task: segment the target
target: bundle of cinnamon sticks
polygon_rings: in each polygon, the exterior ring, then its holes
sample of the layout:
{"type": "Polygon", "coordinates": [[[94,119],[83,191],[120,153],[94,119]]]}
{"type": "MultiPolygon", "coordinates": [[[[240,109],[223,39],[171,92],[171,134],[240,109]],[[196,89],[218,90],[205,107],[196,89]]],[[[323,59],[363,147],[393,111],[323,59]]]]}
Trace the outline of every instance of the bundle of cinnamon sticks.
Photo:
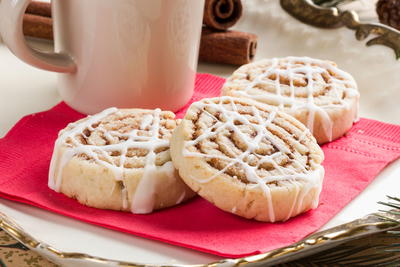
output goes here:
{"type": "MultiPolygon", "coordinates": [[[[241,0],[206,0],[203,21],[203,27],[200,46],[199,57],[200,61],[238,65],[245,64],[251,62],[254,57],[257,46],[257,36],[253,34],[230,30],[229,29],[239,20],[242,15],[242,5],[241,0]]],[[[24,19],[23,30],[25,35],[33,37],[53,40],[53,35],[51,9],[51,5],[45,2],[33,1],[28,7],[24,19]]]]}
{"type": "Polygon", "coordinates": [[[53,40],[53,33],[51,13],[51,7],[50,3],[35,1],[30,3],[27,9],[23,19],[23,30],[24,34],[28,36],[46,39],[53,40]]]}
{"type": "Polygon", "coordinates": [[[204,27],[203,25],[202,36],[200,46],[199,59],[200,61],[238,65],[246,64],[252,61],[255,55],[257,47],[257,36],[253,34],[238,31],[228,30],[236,24],[241,17],[243,8],[242,5],[241,0],[206,0],[203,21],[204,27]]]}

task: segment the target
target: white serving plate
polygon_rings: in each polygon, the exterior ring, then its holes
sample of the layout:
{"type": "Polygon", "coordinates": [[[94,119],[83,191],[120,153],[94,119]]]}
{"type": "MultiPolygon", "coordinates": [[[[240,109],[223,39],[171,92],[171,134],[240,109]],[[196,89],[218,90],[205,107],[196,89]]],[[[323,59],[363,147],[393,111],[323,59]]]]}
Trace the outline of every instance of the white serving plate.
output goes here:
{"type": "MultiPolygon", "coordinates": [[[[330,30],[320,30],[301,24],[279,9],[278,0],[249,0],[245,2],[245,14],[237,29],[254,32],[259,35],[259,50],[256,58],[295,55],[304,55],[334,60],[342,67],[353,74],[359,84],[362,96],[361,109],[361,116],[382,120],[394,123],[400,123],[400,106],[397,102],[400,97],[400,63],[394,59],[393,52],[386,47],[378,46],[367,48],[364,43],[356,41],[351,31],[346,29],[330,30]]],[[[27,233],[61,251],[84,253],[100,257],[122,261],[147,264],[204,264],[220,260],[219,257],[125,234],[84,223],[32,207],[0,199],[0,211],[15,220],[27,233]]],[[[26,65],[14,57],[4,46],[0,45],[0,136],[4,135],[23,115],[48,109],[59,102],[60,98],[56,90],[56,74],[38,70],[26,65]]],[[[386,195],[397,195],[400,187],[400,159],[383,171],[370,186],[327,224],[324,229],[344,223],[379,210],[377,201],[384,200],[386,195]]],[[[199,72],[207,72],[226,77],[236,68],[230,66],[207,64],[199,64],[199,72]]],[[[37,251],[66,266],[91,266],[99,266],[100,263],[66,259],[47,254],[40,247],[37,251]]],[[[37,47],[48,48],[47,43],[36,43],[37,47]]]]}

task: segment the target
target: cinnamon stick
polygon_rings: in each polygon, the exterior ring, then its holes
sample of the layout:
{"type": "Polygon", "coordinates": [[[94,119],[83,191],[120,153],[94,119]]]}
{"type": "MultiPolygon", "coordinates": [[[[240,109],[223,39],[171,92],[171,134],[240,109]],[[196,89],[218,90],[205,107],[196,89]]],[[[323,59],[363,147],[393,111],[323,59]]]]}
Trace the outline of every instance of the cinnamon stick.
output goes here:
{"type": "Polygon", "coordinates": [[[52,19],[48,17],[41,16],[28,14],[24,14],[23,21],[23,29],[24,35],[39,38],[51,40],[53,39],[52,19]]]}
{"type": "Polygon", "coordinates": [[[203,19],[203,23],[210,28],[221,30],[226,30],[231,27],[239,20],[242,15],[242,11],[243,9],[242,5],[241,0],[205,0],[205,6],[203,19]]]}
{"type": "Polygon", "coordinates": [[[252,61],[255,55],[257,47],[257,36],[254,34],[236,31],[221,31],[223,32],[214,31],[206,27],[203,27],[200,46],[199,57],[200,61],[216,63],[220,63],[236,65],[241,65],[249,63],[252,61]]]}
{"type": "Polygon", "coordinates": [[[42,16],[47,17],[51,17],[52,15],[51,9],[51,5],[50,3],[37,1],[32,1],[28,6],[26,12],[24,13],[30,14],[42,16]]]}

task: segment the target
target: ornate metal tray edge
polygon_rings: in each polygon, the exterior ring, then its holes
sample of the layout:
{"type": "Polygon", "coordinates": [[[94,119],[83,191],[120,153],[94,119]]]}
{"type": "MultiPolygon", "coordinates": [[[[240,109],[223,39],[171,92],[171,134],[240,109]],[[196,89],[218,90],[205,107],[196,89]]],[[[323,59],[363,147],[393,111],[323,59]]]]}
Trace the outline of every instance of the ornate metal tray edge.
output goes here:
{"type": "MultiPolygon", "coordinates": [[[[365,217],[333,228],[313,234],[298,242],[292,245],[261,254],[237,259],[226,259],[216,262],[206,264],[194,265],[173,265],[183,267],[193,266],[202,267],[216,267],[245,266],[251,266],[256,265],[269,266],[274,264],[283,263],[325,250],[341,244],[348,241],[377,233],[391,230],[398,227],[398,223],[380,219],[378,214],[372,214],[365,217]]],[[[91,266],[132,266],[136,267],[147,266],[152,266],[163,267],[167,265],[145,265],[137,263],[120,261],[97,257],[80,253],[63,252],[47,244],[36,239],[19,226],[15,221],[4,214],[0,212],[0,227],[14,238],[29,248],[39,253],[54,262],[58,263],[75,262],[85,262],[91,266]]]]}
{"type": "Polygon", "coordinates": [[[309,25],[321,28],[335,28],[346,27],[355,31],[356,39],[360,41],[366,40],[371,35],[375,36],[366,42],[366,46],[377,45],[383,45],[392,49],[395,53],[396,59],[400,59],[400,31],[388,26],[378,23],[361,23],[356,12],[352,11],[341,11],[337,8],[323,8],[314,4],[311,0],[279,0],[283,9],[295,18],[309,25]]]}

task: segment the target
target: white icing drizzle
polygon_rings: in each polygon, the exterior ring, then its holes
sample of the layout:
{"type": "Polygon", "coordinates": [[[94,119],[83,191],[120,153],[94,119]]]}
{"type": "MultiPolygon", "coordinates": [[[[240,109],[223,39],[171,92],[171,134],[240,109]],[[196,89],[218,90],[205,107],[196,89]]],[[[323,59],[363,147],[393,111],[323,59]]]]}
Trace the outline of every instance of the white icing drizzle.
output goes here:
{"type": "MultiPolygon", "coordinates": [[[[154,195],[160,176],[166,176],[173,177],[175,172],[172,162],[168,161],[163,166],[156,166],[156,149],[169,147],[169,140],[161,139],[159,136],[161,115],[161,110],[157,109],[143,116],[140,129],[133,129],[127,133],[122,133],[117,130],[108,131],[99,124],[95,130],[92,125],[100,123],[103,119],[112,114],[120,115],[120,111],[116,108],[110,108],[96,115],[90,116],[85,120],[70,124],[69,127],[62,131],[59,137],[56,141],[53,155],[50,166],[48,186],[59,193],[62,182],[62,171],[67,163],[74,157],[82,154],[86,155],[95,162],[113,173],[115,180],[121,182],[123,186],[121,194],[122,198],[123,208],[127,209],[129,205],[129,197],[131,197],[131,212],[141,214],[153,212],[154,207],[154,195]],[[146,149],[148,152],[144,159],[145,162],[143,170],[143,174],[132,196],[128,196],[128,191],[124,180],[124,176],[127,170],[124,166],[127,158],[128,150],[132,148],[146,149]],[[101,131],[106,139],[112,140],[116,137],[125,137],[119,143],[100,146],[93,144],[82,144],[76,137],[83,135],[86,128],[90,131],[101,131]],[[111,152],[120,152],[119,164],[116,164],[110,155],[111,152]],[[151,132],[150,136],[144,136],[138,135],[138,130],[147,131],[151,132]],[[62,146],[65,150],[59,160],[58,155],[62,146]],[[67,141],[71,142],[71,145],[67,145],[67,141]]],[[[111,191],[115,191],[115,184],[111,191]]]]}
{"type": "Polygon", "coordinates": [[[181,195],[176,202],[176,204],[180,204],[184,199],[186,195],[186,193],[184,190],[181,195]]]}
{"type": "MultiPolygon", "coordinates": [[[[342,107],[350,109],[349,103],[340,97],[339,93],[339,89],[343,89],[345,94],[349,96],[359,96],[356,83],[351,75],[341,70],[329,62],[321,60],[304,57],[288,57],[283,59],[276,58],[270,59],[270,66],[263,72],[257,76],[242,90],[235,90],[233,93],[238,96],[242,96],[263,102],[273,101],[278,103],[278,107],[282,110],[288,109],[293,112],[297,110],[305,109],[308,110],[308,114],[306,126],[313,132],[314,128],[315,117],[318,112],[323,121],[322,125],[325,135],[329,141],[332,141],[333,129],[333,122],[328,113],[328,109],[342,107]],[[319,84],[326,88],[330,88],[338,103],[331,103],[322,105],[316,104],[313,94],[319,84]],[[300,99],[296,97],[296,87],[294,84],[294,79],[303,79],[305,78],[307,82],[307,96],[306,101],[300,99]],[[283,76],[289,78],[290,97],[282,94],[282,85],[279,79],[283,76]],[[314,77],[323,74],[329,74],[329,82],[319,82],[315,85],[314,77]],[[276,91],[272,92],[256,88],[260,85],[263,86],[274,86],[276,91]],[[344,79],[339,79],[331,75],[327,72],[328,70],[344,79]],[[272,81],[268,77],[276,77],[272,81]],[[299,66],[300,61],[303,65],[299,66]],[[283,66],[287,68],[280,68],[283,66]]],[[[246,80],[246,74],[240,73],[235,74],[242,78],[246,80]]],[[[226,84],[235,83],[235,78],[226,84]]],[[[356,114],[355,122],[358,120],[358,114],[356,114]]]]}
{"type": "MultiPolygon", "coordinates": [[[[277,112],[273,111],[269,113],[268,119],[264,119],[261,115],[259,111],[255,106],[251,106],[252,114],[257,123],[252,123],[243,115],[239,113],[235,102],[239,100],[231,97],[224,96],[219,98],[219,100],[214,99],[201,101],[194,103],[190,109],[196,109],[213,118],[214,123],[212,127],[208,127],[203,133],[193,140],[185,141],[182,153],[186,157],[195,157],[219,159],[229,163],[225,167],[206,179],[199,179],[193,176],[190,177],[200,183],[207,183],[219,176],[223,174],[233,165],[239,164],[246,174],[246,178],[250,183],[245,186],[251,189],[257,187],[262,190],[267,200],[269,220],[273,223],[276,219],[272,201],[272,196],[270,188],[266,183],[283,181],[293,183],[297,189],[296,196],[286,219],[289,219],[295,213],[300,211],[304,199],[313,188],[319,193],[321,190],[322,184],[320,178],[324,168],[320,165],[313,170],[309,170],[307,165],[296,158],[290,150],[277,139],[268,129],[277,116],[277,112]],[[224,130],[232,131],[240,137],[242,142],[246,144],[247,150],[234,157],[230,157],[225,155],[213,155],[200,152],[193,152],[187,148],[195,146],[204,140],[215,137],[224,130]],[[256,154],[255,151],[264,138],[279,150],[270,155],[263,156],[257,155],[258,161],[256,165],[252,166],[245,161],[246,158],[256,154]],[[274,159],[283,155],[292,155],[292,164],[299,170],[297,171],[280,166],[274,159]],[[279,174],[271,174],[261,178],[257,173],[257,171],[263,163],[270,163],[279,174]],[[238,121],[245,125],[249,125],[254,129],[256,133],[255,137],[249,136],[242,132],[239,127],[234,122],[238,121]],[[223,119],[219,120],[207,111],[207,108],[220,113],[223,119]],[[298,186],[299,180],[304,181],[302,189],[298,186]],[[231,105],[231,110],[227,109],[225,105],[231,105]]],[[[318,201],[313,202],[313,208],[317,207],[318,201]]],[[[237,210],[237,206],[230,211],[234,214],[237,210]]],[[[310,131],[307,128],[305,135],[310,131]]]]}

